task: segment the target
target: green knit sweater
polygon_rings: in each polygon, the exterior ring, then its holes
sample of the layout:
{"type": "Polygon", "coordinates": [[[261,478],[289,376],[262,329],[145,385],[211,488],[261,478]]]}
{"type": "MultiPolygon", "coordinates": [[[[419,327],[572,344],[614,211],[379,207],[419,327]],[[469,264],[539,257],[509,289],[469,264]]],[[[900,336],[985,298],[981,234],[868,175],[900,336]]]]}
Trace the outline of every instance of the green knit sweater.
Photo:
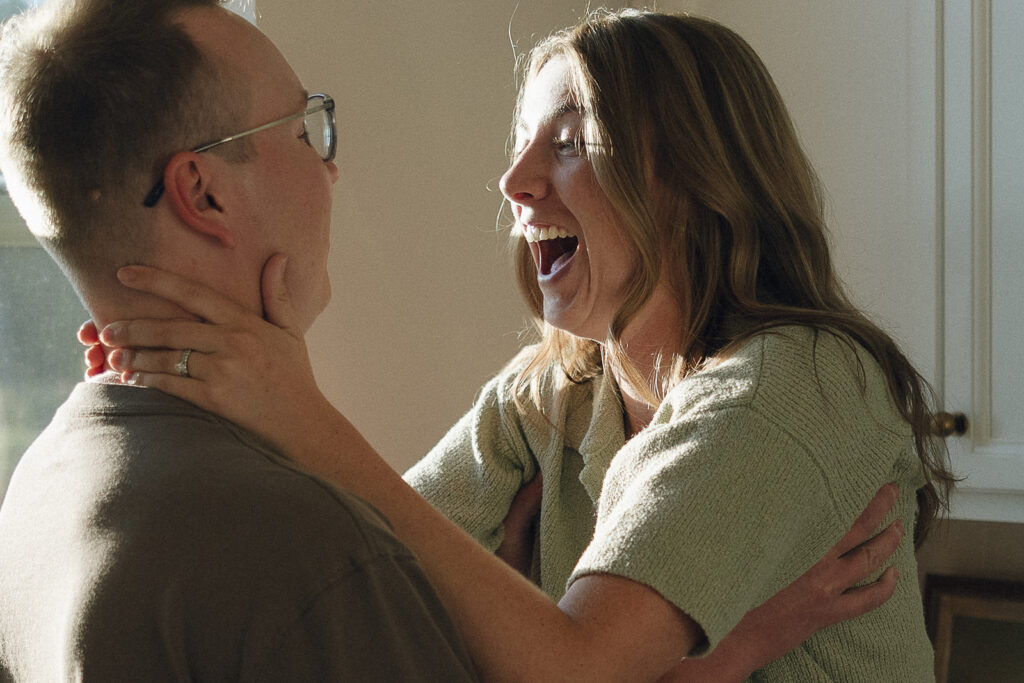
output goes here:
{"type": "MultiPolygon", "coordinates": [[[[865,351],[832,334],[789,326],[756,336],[719,365],[689,377],[670,392],[647,428],[626,443],[619,392],[608,375],[580,385],[566,384],[554,367],[542,378],[543,414],[527,400],[525,415],[512,402],[515,375],[529,348],[485,387],[473,408],[405,478],[428,500],[492,551],[502,541],[502,521],[517,490],[541,468],[544,479],[535,580],[556,601],[575,578],[592,573],[614,573],[651,586],[701,625],[708,640],[695,654],[709,651],[750,610],[769,598],[813,565],[846,531],[879,487],[895,480],[902,490],[894,515],[913,525],[916,491],[925,481],[906,425],[893,406],[879,368],[865,351]]],[[[926,636],[912,544],[908,535],[892,561],[901,573],[895,596],[870,614],[822,630],[796,650],[755,673],[751,681],[933,681],[932,649],[926,636]]]]}

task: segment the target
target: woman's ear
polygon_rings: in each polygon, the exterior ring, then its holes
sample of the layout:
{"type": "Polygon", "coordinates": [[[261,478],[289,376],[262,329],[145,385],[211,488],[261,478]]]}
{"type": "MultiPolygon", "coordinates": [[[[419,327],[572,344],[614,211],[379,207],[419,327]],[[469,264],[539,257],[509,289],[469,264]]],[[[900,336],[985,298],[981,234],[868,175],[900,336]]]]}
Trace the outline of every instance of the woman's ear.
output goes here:
{"type": "Polygon", "coordinates": [[[218,241],[223,247],[234,248],[236,244],[236,236],[228,219],[226,208],[228,199],[224,183],[218,182],[220,166],[215,159],[185,150],[173,156],[165,167],[164,180],[168,202],[182,222],[192,229],[218,241]]]}

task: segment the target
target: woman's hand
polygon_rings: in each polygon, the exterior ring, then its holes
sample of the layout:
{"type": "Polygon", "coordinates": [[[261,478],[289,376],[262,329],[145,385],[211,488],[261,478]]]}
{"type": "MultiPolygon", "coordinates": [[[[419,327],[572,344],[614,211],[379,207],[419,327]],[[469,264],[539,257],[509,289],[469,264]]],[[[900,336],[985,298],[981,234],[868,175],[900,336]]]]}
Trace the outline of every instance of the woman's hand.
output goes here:
{"type": "MultiPolygon", "coordinates": [[[[206,321],[139,319],[111,323],[98,333],[98,340],[112,349],[106,361],[110,367],[122,373],[123,382],[155,388],[189,401],[272,440],[282,451],[302,430],[303,420],[315,415],[327,403],[316,385],[304,340],[284,284],[285,256],[274,256],[267,262],[262,275],[262,293],[266,320],[223,297],[215,291],[174,274],[144,266],[122,267],[117,276],[126,286],[163,297],[206,321]]],[[[84,344],[91,340],[88,322],[79,333],[84,344]]],[[[85,353],[92,374],[96,353],[91,349],[85,353]]]]}
{"type": "Polygon", "coordinates": [[[99,334],[92,320],[87,320],[82,324],[77,333],[77,338],[79,342],[87,347],[84,356],[86,367],[85,378],[89,379],[103,373],[106,359],[104,350],[99,341],[99,334]]]}
{"type": "Polygon", "coordinates": [[[516,495],[503,523],[504,535],[502,542],[494,553],[528,579],[533,580],[532,573],[535,555],[536,540],[542,499],[543,477],[539,471],[529,482],[524,485],[516,495]]]}
{"type": "Polygon", "coordinates": [[[844,537],[820,560],[805,573],[762,605],[749,612],[707,658],[684,660],[661,679],[661,683],[669,681],[744,681],[755,670],[777,659],[798,646],[820,630],[836,623],[860,616],[882,605],[893,595],[898,578],[897,567],[890,567],[875,581],[864,586],[856,587],[880,568],[897,549],[904,535],[904,525],[898,520],[873,536],[898,498],[898,485],[890,483],[880,489],[844,537]]]}

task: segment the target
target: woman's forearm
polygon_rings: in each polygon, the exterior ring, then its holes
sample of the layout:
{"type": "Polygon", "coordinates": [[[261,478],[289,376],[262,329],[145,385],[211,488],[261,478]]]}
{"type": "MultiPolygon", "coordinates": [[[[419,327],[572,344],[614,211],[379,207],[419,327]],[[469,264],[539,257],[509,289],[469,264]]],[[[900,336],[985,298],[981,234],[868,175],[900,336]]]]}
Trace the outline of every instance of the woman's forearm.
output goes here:
{"type": "Polygon", "coordinates": [[[658,683],[741,683],[749,678],[753,672],[768,662],[761,662],[761,653],[749,642],[728,634],[713,651],[703,658],[689,658],[683,660],[662,677],[658,679],[658,683]]]}
{"type": "MultiPolygon", "coordinates": [[[[629,643],[644,642],[638,638],[622,638],[619,629],[595,618],[611,610],[595,609],[579,591],[567,610],[563,610],[531,583],[487,551],[428,504],[386,464],[352,424],[324,400],[318,416],[319,433],[296,434],[290,453],[302,448],[299,460],[323,477],[367,499],[389,518],[399,538],[414,552],[458,627],[484,680],[562,681],[567,680],[654,680],[671,666],[693,643],[670,641],[672,637],[647,639],[654,642],[650,652],[638,652],[629,643]]],[[[627,605],[614,605],[614,610],[628,612],[627,605]]]]}

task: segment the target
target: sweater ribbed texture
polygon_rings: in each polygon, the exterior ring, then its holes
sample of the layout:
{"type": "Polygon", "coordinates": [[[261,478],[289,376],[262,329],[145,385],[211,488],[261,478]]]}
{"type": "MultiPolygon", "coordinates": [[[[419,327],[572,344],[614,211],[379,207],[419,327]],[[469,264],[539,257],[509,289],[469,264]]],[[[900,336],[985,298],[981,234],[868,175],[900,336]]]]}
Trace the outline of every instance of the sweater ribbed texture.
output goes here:
{"type": "MultiPolygon", "coordinates": [[[[895,480],[902,491],[894,513],[912,527],[916,492],[924,481],[908,428],[892,405],[882,374],[867,352],[830,333],[789,326],[754,337],[719,365],[690,376],[670,392],[647,428],[625,444],[622,409],[614,382],[607,376],[563,388],[565,396],[557,411],[558,371],[553,368],[544,379],[546,408],[558,430],[533,409],[521,416],[511,402],[515,373],[529,349],[484,388],[475,406],[406,477],[429,501],[492,550],[501,542],[501,523],[518,488],[540,468],[544,481],[536,581],[556,601],[574,578],[593,573],[613,573],[651,586],[701,625],[708,639],[695,655],[713,648],[746,612],[767,600],[814,564],[842,536],[880,486],[895,480]]],[[[912,543],[908,536],[891,562],[901,570],[896,595],[879,610],[821,631],[793,652],[754,674],[752,681],[932,681],[932,651],[925,632],[912,543]]]]}

